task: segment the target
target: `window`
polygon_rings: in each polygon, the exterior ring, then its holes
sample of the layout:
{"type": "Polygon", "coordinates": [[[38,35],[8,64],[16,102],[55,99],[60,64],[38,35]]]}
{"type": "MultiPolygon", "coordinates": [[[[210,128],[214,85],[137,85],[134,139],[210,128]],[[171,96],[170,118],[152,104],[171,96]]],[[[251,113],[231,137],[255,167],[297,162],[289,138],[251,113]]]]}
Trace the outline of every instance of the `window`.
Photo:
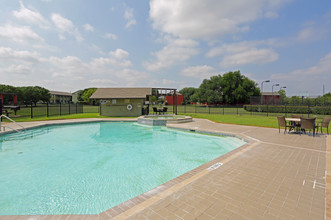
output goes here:
{"type": "Polygon", "coordinates": [[[113,99],[112,102],[112,104],[116,104],[116,99],[113,99]]]}

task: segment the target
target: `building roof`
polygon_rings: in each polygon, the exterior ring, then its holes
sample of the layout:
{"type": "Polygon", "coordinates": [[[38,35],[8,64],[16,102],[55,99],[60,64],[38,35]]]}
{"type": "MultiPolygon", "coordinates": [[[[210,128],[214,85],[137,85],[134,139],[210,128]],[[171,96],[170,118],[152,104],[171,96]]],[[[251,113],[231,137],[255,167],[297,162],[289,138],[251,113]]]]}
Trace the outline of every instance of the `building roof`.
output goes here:
{"type": "Polygon", "coordinates": [[[281,95],[277,92],[272,92],[274,93],[270,92],[262,92],[262,96],[270,96],[275,95],[273,96],[281,95]]]}
{"type": "Polygon", "coordinates": [[[72,93],[65,92],[55,91],[50,91],[51,96],[52,95],[67,96],[72,96],[72,93]]]}
{"type": "Polygon", "coordinates": [[[90,98],[93,99],[111,99],[130,98],[146,98],[147,95],[152,95],[152,88],[98,88],[92,95],[90,98]]]}

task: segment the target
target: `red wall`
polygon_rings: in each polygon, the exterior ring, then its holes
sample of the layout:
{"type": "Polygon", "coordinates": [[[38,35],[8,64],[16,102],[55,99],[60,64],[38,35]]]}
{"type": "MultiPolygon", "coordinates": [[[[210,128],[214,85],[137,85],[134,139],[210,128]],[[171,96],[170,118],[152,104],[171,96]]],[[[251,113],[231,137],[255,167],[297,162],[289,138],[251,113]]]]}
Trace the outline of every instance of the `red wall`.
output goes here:
{"type": "MultiPolygon", "coordinates": [[[[173,96],[165,96],[165,102],[169,103],[167,104],[169,105],[173,105],[173,96]]],[[[177,105],[181,105],[182,103],[183,101],[184,103],[184,96],[182,95],[177,95],[177,105]]]]}

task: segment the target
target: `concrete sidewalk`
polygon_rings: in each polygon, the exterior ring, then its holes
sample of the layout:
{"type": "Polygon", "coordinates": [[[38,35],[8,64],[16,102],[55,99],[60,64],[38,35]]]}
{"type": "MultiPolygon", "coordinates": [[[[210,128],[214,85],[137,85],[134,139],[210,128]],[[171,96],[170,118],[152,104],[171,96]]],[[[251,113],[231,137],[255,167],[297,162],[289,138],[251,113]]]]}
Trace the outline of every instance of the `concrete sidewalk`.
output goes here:
{"type": "MultiPolygon", "coordinates": [[[[329,135],[318,135],[314,137],[308,134],[303,135],[279,133],[277,129],[215,123],[204,119],[194,119],[194,122],[179,124],[172,124],[167,127],[191,131],[233,135],[243,138],[249,143],[162,185],[98,215],[70,215],[48,216],[0,216],[0,219],[111,219],[244,219],[321,219],[331,218],[331,203],[330,199],[331,191],[331,170],[331,144],[329,135]],[[215,169],[207,169],[218,162],[224,164],[215,169]]],[[[101,121],[105,119],[84,119],[80,120],[65,120],[65,123],[93,121],[101,121]]],[[[34,126],[41,126],[45,122],[28,122],[22,124],[27,127],[34,126]]],[[[50,123],[62,123],[60,120],[50,123]]]]}

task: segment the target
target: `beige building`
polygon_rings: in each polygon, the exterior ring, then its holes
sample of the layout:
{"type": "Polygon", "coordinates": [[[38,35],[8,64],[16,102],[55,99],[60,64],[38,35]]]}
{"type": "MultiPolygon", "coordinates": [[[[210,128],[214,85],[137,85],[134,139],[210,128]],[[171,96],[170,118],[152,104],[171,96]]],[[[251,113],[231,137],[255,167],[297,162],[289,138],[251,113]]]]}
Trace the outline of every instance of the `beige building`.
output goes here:
{"type": "Polygon", "coordinates": [[[72,100],[72,93],[63,92],[55,91],[50,91],[51,96],[50,101],[50,103],[57,103],[66,104],[71,102],[72,100]]]}
{"type": "Polygon", "coordinates": [[[107,116],[138,116],[142,115],[144,104],[148,97],[148,96],[152,95],[152,88],[98,88],[95,92],[89,99],[96,99],[100,100],[100,115],[107,116]]]}

